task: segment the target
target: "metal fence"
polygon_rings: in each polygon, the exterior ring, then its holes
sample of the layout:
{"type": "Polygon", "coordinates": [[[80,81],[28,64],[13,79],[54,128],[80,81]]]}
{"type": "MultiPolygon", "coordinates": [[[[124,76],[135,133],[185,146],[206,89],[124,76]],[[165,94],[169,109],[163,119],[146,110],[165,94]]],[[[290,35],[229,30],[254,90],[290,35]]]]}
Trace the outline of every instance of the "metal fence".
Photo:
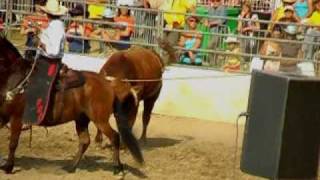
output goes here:
{"type": "MultiPolygon", "coordinates": [[[[320,49],[319,37],[315,38],[315,41],[306,41],[305,37],[310,35],[303,33],[300,35],[300,39],[296,40],[274,39],[266,36],[266,32],[263,30],[257,31],[252,35],[250,36],[238,34],[230,34],[230,27],[223,25],[218,30],[213,32],[209,30],[199,32],[203,37],[216,38],[218,42],[213,46],[203,43],[200,48],[194,50],[202,59],[203,64],[220,68],[225,64],[229,56],[241,56],[242,61],[241,64],[246,64],[250,63],[251,59],[255,57],[259,57],[263,59],[279,60],[284,59],[292,61],[305,61],[304,57],[295,58],[297,57],[290,58],[275,56],[265,56],[260,54],[260,50],[263,43],[267,41],[277,42],[282,44],[286,43],[289,45],[298,45],[309,44],[312,49],[313,54],[316,54],[320,49]],[[234,37],[238,39],[243,47],[240,49],[246,49],[237,53],[229,52],[226,40],[229,37],[234,37]]],[[[113,42],[128,43],[134,45],[140,45],[160,50],[158,46],[156,38],[159,37],[164,37],[165,32],[175,32],[180,33],[190,32],[186,29],[169,29],[164,27],[164,22],[163,11],[157,11],[149,9],[130,7],[131,12],[135,19],[134,32],[131,37],[130,41],[110,41],[113,42]]],[[[33,5],[31,1],[24,0],[17,1],[7,0],[0,2],[0,11],[5,12],[13,16],[22,17],[29,14],[33,9],[33,5]],[[24,3],[21,5],[18,3],[24,3]]],[[[98,27],[102,27],[107,24],[113,24],[101,19],[88,19],[84,17],[83,19],[74,19],[67,15],[64,19],[67,27],[71,21],[78,21],[81,23],[91,23],[98,27]]],[[[77,36],[72,38],[79,38],[84,40],[88,40],[102,50],[101,53],[105,53],[105,42],[102,38],[84,37],[77,36]]],[[[7,31],[14,31],[14,29],[19,29],[19,26],[14,26],[15,22],[20,23],[23,18],[19,18],[15,21],[7,15],[5,19],[7,31]]],[[[213,18],[218,19],[242,21],[255,21],[253,20],[225,17],[220,17],[200,15],[201,22],[202,24],[204,19],[208,19],[213,18]]],[[[75,2],[80,2],[73,0],[63,0],[66,6],[73,7],[75,2]]],[[[118,7],[113,4],[99,4],[101,5],[116,10],[118,7]]],[[[176,46],[177,51],[189,51],[183,47],[182,47],[176,46]]],[[[265,20],[255,20],[258,22],[267,24],[271,21],[265,20]]],[[[86,55],[93,55],[94,48],[86,55]]],[[[314,56],[312,60],[317,60],[314,56]]],[[[288,25],[285,23],[281,23],[279,24],[288,25]]],[[[165,12],[169,14],[173,12],[165,12]]],[[[191,15],[190,13],[185,16],[191,15]]],[[[300,23],[299,26],[303,26],[300,23]]]]}

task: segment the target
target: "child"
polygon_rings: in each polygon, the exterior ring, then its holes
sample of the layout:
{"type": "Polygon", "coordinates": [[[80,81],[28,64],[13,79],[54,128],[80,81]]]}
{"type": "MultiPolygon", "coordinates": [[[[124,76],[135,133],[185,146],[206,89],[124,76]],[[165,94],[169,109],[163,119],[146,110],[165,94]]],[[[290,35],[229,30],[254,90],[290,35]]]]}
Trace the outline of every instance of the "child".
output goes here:
{"type": "MultiPolygon", "coordinates": [[[[224,66],[223,65],[223,70],[226,72],[235,72],[240,70],[240,66],[242,58],[240,55],[228,55],[226,58],[226,62],[224,66]]],[[[225,42],[227,43],[227,52],[238,53],[240,53],[240,44],[237,38],[232,37],[228,37],[225,42]]]]}

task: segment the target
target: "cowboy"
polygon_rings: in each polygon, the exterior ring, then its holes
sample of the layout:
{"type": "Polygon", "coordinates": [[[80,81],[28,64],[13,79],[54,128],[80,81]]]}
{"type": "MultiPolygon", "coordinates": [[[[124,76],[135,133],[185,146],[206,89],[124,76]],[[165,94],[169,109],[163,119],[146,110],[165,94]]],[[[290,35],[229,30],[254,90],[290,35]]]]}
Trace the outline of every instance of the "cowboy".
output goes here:
{"type": "Polygon", "coordinates": [[[35,119],[40,123],[44,118],[49,104],[48,100],[50,99],[47,92],[51,92],[53,83],[54,84],[62,63],[62,59],[64,51],[64,47],[65,29],[63,21],[59,19],[67,12],[67,8],[59,4],[57,0],[48,0],[45,6],[40,7],[41,10],[46,13],[49,23],[47,28],[43,30],[40,36],[40,41],[39,50],[36,58],[35,63],[37,67],[30,78],[30,82],[26,90],[26,106],[24,114],[24,119],[28,121],[27,123],[33,123],[35,119]]]}

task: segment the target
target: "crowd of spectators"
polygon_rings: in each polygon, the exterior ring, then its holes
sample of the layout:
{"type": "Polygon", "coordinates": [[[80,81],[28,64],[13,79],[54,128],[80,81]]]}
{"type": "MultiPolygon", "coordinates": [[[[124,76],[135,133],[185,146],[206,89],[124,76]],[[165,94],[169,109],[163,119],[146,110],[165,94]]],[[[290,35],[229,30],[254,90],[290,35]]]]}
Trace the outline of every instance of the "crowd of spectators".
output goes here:
{"type": "MultiPolygon", "coordinates": [[[[253,56],[242,56],[238,54],[273,56],[282,57],[281,62],[263,58],[266,69],[278,69],[286,71],[298,71],[297,66],[298,62],[286,60],[285,58],[301,58],[305,60],[313,60],[314,54],[319,46],[313,43],[320,43],[320,0],[283,0],[280,5],[272,10],[269,18],[261,20],[257,5],[261,4],[269,9],[274,6],[274,2],[257,0],[247,1],[236,1],[239,11],[236,17],[236,27],[231,31],[228,22],[233,20],[228,17],[229,4],[222,0],[208,0],[200,6],[196,0],[119,0],[112,2],[105,0],[88,0],[86,5],[76,3],[69,6],[69,14],[71,18],[66,27],[68,50],[74,53],[91,53],[91,42],[87,39],[94,38],[106,41],[100,43],[100,48],[104,49],[106,44],[118,50],[129,49],[133,34],[137,32],[137,26],[148,24],[130,8],[135,7],[166,11],[163,15],[163,25],[165,38],[173,45],[181,48],[179,62],[186,64],[201,65],[207,62],[216,62],[218,53],[204,53],[197,51],[201,49],[229,51],[232,55],[223,55],[221,67],[227,71],[238,71],[245,65],[249,64],[253,56]],[[84,19],[89,19],[93,22],[80,22],[84,19]],[[279,42],[278,39],[290,41],[288,42],[279,42]],[[264,37],[271,38],[266,40],[260,40],[264,37]],[[116,5],[116,7],[108,6],[108,4],[116,5]]],[[[21,34],[26,35],[26,47],[34,47],[34,38],[47,24],[46,18],[36,6],[34,15],[25,16],[21,28],[21,34]]],[[[155,12],[144,11],[152,15],[151,21],[160,21],[155,12]]]]}

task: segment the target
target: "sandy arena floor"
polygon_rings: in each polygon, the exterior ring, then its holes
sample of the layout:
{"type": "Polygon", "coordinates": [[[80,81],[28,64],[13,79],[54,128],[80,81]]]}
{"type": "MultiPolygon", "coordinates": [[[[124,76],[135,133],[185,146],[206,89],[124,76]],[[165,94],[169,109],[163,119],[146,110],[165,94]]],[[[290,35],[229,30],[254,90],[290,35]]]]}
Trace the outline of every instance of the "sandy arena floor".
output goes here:
{"type": "MultiPolygon", "coordinates": [[[[236,129],[234,124],[210,122],[202,120],[178,117],[158,115],[153,115],[150,125],[149,132],[149,138],[147,144],[142,146],[146,164],[142,167],[136,164],[129,153],[122,151],[121,156],[122,162],[127,164],[125,179],[152,179],[156,180],[167,179],[201,180],[226,179],[259,179],[256,177],[250,176],[243,173],[239,170],[240,148],[239,148],[237,160],[237,169],[233,178],[235,143],[235,135],[236,129]]],[[[45,128],[35,127],[33,133],[32,149],[28,148],[29,135],[28,131],[23,133],[17,152],[16,168],[13,175],[6,175],[0,171],[0,179],[20,179],[29,180],[40,179],[68,179],[72,180],[81,179],[103,180],[110,179],[119,179],[119,177],[115,177],[112,172],[111,149],[102,149],[92,142],[76,173],[69,174],[61,168],[71,163],[72,158],[76,153],[78,145],[78,140],[73,123],[67,124],[48,129],[49,132],[47,136],[45,128]]],[[[0,129],[0,155],[7,154],[8,134],[8,129],[0,129]]],[[[141,131],[141,116],[134,127],[134,133],[138,136],[141,131]]],[[[93,140],[95,133],[95,129],[91,124],[91,139],[93,140]]],[[[241,125],[240,130],[240,139],[242,138],[243,128],[241,125]]],[[[103,143],[108,143],[105,139],[103,143]]]]}

